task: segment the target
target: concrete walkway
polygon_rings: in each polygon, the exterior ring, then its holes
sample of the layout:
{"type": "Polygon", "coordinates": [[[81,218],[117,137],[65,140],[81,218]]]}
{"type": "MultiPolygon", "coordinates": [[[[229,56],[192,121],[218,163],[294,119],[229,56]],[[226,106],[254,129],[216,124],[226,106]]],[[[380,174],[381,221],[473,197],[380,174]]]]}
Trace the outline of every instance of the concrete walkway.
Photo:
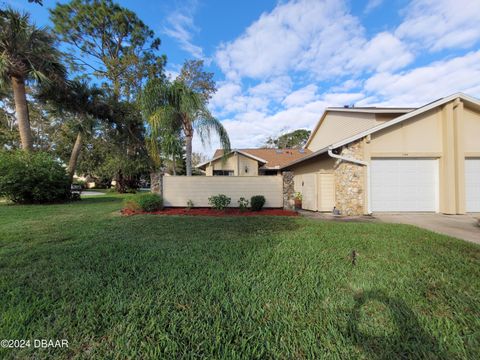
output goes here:
{"type": "Polygon", "coordinates": [[[472,215],[454,215],[432,214],[419,213],[399,214],[374,214],[375,218],[382,222],[397,223],[413,225],[439,233],[448,235],[453,237],[480,244],[480,228],[478,225],[478,220],[480,214],[472,215]]]}

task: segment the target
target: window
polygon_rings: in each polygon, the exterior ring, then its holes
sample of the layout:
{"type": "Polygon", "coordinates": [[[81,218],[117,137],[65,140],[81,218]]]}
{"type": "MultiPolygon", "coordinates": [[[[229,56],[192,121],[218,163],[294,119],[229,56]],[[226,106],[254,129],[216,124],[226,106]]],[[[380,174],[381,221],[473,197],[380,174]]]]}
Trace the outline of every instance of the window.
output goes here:
{"type": "Polygon", "coordinates": [[[213,170],[213,176],[234,176],[234,171],[232,170],[213,170]]]}

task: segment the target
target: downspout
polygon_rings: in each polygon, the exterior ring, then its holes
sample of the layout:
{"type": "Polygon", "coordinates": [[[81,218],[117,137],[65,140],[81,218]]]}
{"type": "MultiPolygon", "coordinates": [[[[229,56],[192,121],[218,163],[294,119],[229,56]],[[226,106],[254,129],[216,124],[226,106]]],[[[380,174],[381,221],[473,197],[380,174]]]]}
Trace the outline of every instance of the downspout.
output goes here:
{"type": "Polygon", "coordinates": [[[348,162],[354,163],[360,165],[365,166],[367,170],[367,196],[368,194],[367,201],[367,210],[368,214],[372,213],[371,209],[370,178],[370,167],[368,162],[360,160],[345,157],[333,153],[333,148],[329,146],[328,151],[328,155],[333,158],[348,162]]]}

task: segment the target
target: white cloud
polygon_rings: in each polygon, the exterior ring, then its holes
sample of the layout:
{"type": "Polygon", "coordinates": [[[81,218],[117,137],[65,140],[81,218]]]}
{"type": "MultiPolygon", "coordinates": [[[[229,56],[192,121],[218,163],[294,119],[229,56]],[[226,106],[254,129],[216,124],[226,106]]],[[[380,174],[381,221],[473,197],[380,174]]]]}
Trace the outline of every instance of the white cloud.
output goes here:
{"type": "Polygon", "coordinates": [[[435,62],[429,65],[398,74],[384,73],[376,74],[366,81],[365,86],[365,90],[375,95],[380,103],[385,105],[402,106],[422,105],[435,99],[449,95],[456,92],[465,92],[474,96],[480,96],[480,51],[475,51],[453,59],[435,62]]]}
{"type": "Polygon", "coordinates": [[[354,58],[353,56],[348,65],[353,69],[367,69],[379,71],[395,70],[402,68],[412,62],[414,58],[413,55],[401,41],[392,34],[388,32],[383,32],[378,34],[364,45],[362,49],[354,54],[354,58]]]}
{"type": "Polygon", "coordinates": [[[192,43],[193,34],[200,30],[195,26],[192,13],[187,11],[176,11],[167,18],[167,24],[162,31],[167,35],[178,41],[181,48],[196,58],[204,58],[203,48],[192,43]]]}
{"type": "Polygon", "coordinates": [[[309,76],[321,80],[328,79],[353,73],[358,75],[363,71],[370,71],[374,69],[391,70],[400,68],[411,62],[413,57],[401,40],[390,33],[381,33],[369,41],[365,36],[365,30],[357,18],[350,14],[343,0],[326,0],[318,1],[300,0],[280,4],[269,13],[264,13],[260,18],[247,28],[243,34],[233,41],[220,46],[216,54],[216,61],[228,79],[238,80],[244,77],[259,79],[282,75],[288,71],[299,72],[308,72],[309,76]]]}
{"type": "Polygon", "coordinates": [[[314,84],[310,84],[298,90],[293,92],[286,97],[282,102],[282,104],[288,107],[299,106],[303,105],[314,100],[315,100],[318,87],[314,84]]]}
{"type": "Polygon", "coordinates": [[[257,85],[253,86],[248,89],[248,93],[252,96],[259,97],[267,97],[274,101],[278,101],[284,98],[289,92],[292,86],[292,80],[287,76],[280,76],[267,81],[263,81],[257,85]]]}
{"type": "Polygon", "coordinates": [[[213,111],[214,115],[218,117],[226,116],[231,113],[248,112],[261,110],[266,111],[271,100],[266,96],[252,96],[243,94],[242,87],[239,83],[229,82],[225,82],[219,86],[217,91],[212,98],[210,102],[210,107],[213,111]]]}
{"type": "MultiPolygon", "coordinates": [[[[301,128],[311,129],[316,123],[327,106],[340,106],[344,104],[350,104],[363,97],[364,95],[360,93],[341,93],[335,94],[325,94],[315,100],[310,101],[298,106],[293,106],[273,114],[269,114],[264,111],[248,111],[239,113],[230,118],[224,119],[222,123],[226,128],[229,134],[233,147],[238,148],[253,147],[262,145],[269,136],[276,136],[282,130],[289,131],[301,128]]],[[[203,149],[208,153],[212,152],[217,143],[214,141],[211,148],[203,149]]]]}
{"type": "Polygon", "coordinates": [[[367,14],[369,13],[378,7],[383,3],[383,0],[369,0],[364,10],[364,13],[367,14]]]}
{"type": "Polygon", "coordinates": [[[396,31],[396,35],[402,39],[418,42],[419,46],[433,51],[437,51],[450,48],[467,48],[477,43],[480,37],[480,1],[476,0],[413,0],[405,10],[405,20],[396,31]]]}
{"type": "Polygon", "coordinates": [[[335,0],[313,1],[303,0],[280,4],[272,12],[263,14],[258,20],[248,27],[242,35],[232,42],[221,45],[216,54],[216,59],[220,67],[227,77],[234,78],[244,77],[259,78],[282,74],[291,69],[296,70],[303,70],[309,67],[311,71],[325,75],[333,71],[324,63],[319,67],[320,62],[326,62],[337,53],[339,49],[347,49],[356,42],[363,30],[358,21],[348,14],[344,2],[335,0]]]}

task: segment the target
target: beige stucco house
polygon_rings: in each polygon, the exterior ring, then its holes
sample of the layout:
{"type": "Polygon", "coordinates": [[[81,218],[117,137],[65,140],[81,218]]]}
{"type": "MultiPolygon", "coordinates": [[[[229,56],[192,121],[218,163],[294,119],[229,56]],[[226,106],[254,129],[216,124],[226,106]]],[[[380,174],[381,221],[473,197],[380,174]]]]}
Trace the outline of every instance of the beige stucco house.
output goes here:
{"type": "Polygon", "coordinates": [[[308,154],[281,167],[282,171],[289,170],[294,172],[295,190],[303,194],[303,208],[316,211],[332,211],[334,206],[343,214],[368,214],[374,212],[438,212],[448,214],[463,214],[467,212],[480,212],[480,100],[458,92],[418,108],[327,108],[314,129],[306,145],[308,154]]]}
{"type": "Polygon", "coordinates": [[[205,172],[205,176],[248,176],[271,175],[281,175],[280,169],[285,165],[301,158],[311,153],[309,149],[282,149],[258,148],[256,149],[235,149],[224,156],[222,149],[216,150],[212,159],[197,166],[197,168],[205,172]]]}

